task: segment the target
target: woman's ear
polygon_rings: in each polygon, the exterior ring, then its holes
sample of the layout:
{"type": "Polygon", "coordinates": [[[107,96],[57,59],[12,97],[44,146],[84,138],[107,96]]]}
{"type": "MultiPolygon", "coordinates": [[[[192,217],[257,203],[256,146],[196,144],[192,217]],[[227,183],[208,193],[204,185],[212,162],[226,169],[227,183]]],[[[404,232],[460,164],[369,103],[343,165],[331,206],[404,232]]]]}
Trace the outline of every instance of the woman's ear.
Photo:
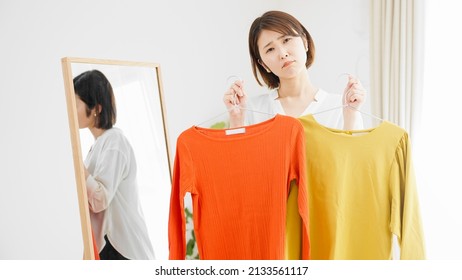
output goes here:
{"type": "Polygon", "coordinates": [[[100,114],[102,110],[102,107],[99,103],[96,107],[96,111],[98,115],[100,114]]]}
{"type": "Polygon", "coordinates": [[[258,59],[258,63],[265,69],[267,73],[271,73],[271,71],[264,63],[261,59],[258,59]]]}
{"type": "Polygon", "coordinates": [[[102,106],[99,104],[98,104],[91,110],[91,114],[95,116],[96,117],[100,114],[102,110],[102,106]]]}

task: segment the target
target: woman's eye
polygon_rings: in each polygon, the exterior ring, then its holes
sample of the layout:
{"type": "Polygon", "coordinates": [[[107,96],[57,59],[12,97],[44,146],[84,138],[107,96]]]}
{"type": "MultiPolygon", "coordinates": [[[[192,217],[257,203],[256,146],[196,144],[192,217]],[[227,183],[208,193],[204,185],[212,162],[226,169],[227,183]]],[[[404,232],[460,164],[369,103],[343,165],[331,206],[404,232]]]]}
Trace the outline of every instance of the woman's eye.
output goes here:
{"type": "Polygon", "coordinates": [[[285,38],[284,38],[283,42],[286,43],[292,39],[293,38],[287,37],[285,38]]]}
{"type": "Polygon", "coordinates": [[[266,53],[268,53],[274,50],[274,48],[268,48],[266,51],[266,53]]]}

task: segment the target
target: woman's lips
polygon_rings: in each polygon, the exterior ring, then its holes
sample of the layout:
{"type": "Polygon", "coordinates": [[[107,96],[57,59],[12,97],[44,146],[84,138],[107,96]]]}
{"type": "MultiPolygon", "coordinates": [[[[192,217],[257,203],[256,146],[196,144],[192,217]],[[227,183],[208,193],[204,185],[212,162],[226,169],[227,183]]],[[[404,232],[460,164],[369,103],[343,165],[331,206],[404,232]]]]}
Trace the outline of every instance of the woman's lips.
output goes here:
{"type": "Polygon", "coordinates": [[[284,63],[282,67],[283,68],[285,68],[293,64],[295,61],[288,61],[284,63]]]}

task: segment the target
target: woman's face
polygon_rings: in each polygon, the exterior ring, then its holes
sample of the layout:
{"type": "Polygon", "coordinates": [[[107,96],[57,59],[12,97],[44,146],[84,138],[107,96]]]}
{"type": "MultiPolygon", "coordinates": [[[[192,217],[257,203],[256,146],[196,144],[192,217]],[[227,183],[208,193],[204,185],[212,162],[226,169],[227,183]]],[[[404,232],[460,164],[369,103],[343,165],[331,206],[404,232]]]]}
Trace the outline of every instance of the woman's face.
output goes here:
{"type": "Polygon", "coordinates": [[[80,98],[78,95],[74,95],[76,96],[76,103],[78,119],[79,127],[80,129],[85,128],[90,128],[94,126],[95,120],[94,113],[94,109],[92,110],[89,116],[87,116],[86,111],[87,106],[86,105],[80,98]]]}
{"type": "Polygon", "coordinates": [[[306,52],[307,50],[302,37],[297,37],[288,35],[284,35],[278,32],[263,29],[257,43],[263,65],[266,69],[268,69],[281,79],[288,79],[296,76],[303,70],[307,70],[305,65],[307,57],[306,52]]]}

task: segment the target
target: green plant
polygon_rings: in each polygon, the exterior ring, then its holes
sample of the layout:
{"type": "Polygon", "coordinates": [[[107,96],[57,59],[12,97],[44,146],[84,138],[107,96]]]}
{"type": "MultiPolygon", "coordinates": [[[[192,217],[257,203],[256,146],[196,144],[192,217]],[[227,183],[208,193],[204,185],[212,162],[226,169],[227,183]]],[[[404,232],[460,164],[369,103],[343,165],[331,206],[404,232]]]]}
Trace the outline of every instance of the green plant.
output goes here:
{"type": "Polygon", "coordinates": [[[223,121],[219,122],[218,122],[210,126],[210,128],[215,129],[223,129],[227,127],[228,127],[228,126],[227,122],[223,121]]]}
{"type": "Polygon", "coordinates": [[[198,253],[195,235],[194,231],[193,220],[193,215],[191,211],[187,208],[185,208],[186,226],[186,232],[188,240],[187,239],[186,250],[186,259],[199,259],[199,255],[198,253]]]}

